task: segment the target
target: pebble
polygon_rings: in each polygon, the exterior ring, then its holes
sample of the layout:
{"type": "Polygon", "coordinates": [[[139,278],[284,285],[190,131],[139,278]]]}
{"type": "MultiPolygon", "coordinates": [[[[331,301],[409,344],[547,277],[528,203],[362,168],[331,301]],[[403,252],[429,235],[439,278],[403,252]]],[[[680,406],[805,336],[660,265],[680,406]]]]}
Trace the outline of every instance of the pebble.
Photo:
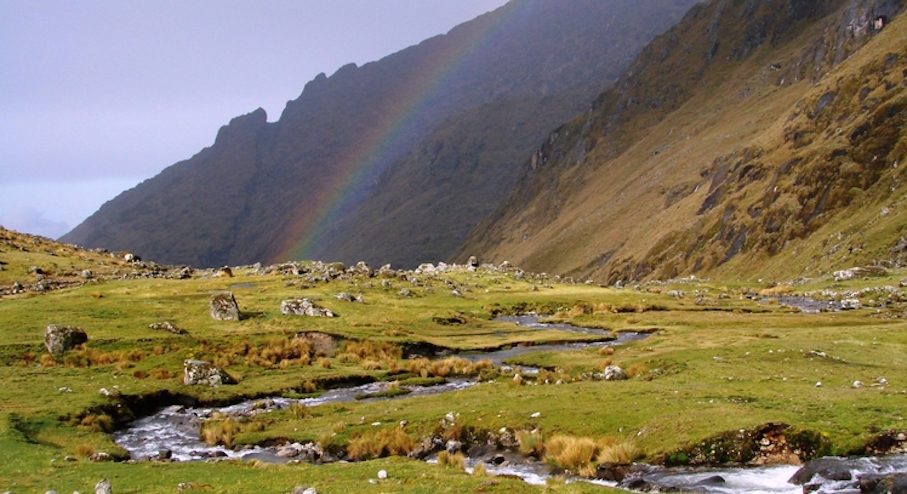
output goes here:
{"type": "Polygon", "coordinates": [[[387,470],[380,470],[377,474],[378,478],[384,480],[382,479],[387,479],[388,475],[386,471],[387,470]]]}

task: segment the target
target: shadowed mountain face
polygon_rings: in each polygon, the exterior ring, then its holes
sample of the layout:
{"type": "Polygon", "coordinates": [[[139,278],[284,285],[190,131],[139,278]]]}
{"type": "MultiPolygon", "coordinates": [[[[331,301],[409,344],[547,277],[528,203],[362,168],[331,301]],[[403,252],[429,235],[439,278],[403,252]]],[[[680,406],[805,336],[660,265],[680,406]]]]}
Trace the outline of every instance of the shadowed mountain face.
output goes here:
{"type": "Polygon", "coordinates": [[[599,97],[591,109],[550,133],[544,144],[526,159],[515,189],[499,207],[470,233],[454,260],[478,253],[490,261],[508,260],[528,269],[562,273],[608,283],[695,274],[746,277],[814,275],[852,265],[902,263],[907,249],[900,212],[907,196],[907,184],[901,176],[907,151],[907,52],[903,41],[907,35],[907,19],[898,16],[902,8],[899,0],[717,0],[695,6],[678,25],[654,40],[611,88],[599,97]]]}
{"type": "Polygon", "coordinates": [[[275,261],[304,257],[346,261],[394,262],[404,267],[449,256],[471,228],[504,198],[518,176],[523,159],[552,128],[582,110],[623,71],[648,41],[678,20],[695,1],[579,0],[562,1],[514,0],[503,7],[413,47],[361,67],[346,65],[330,77],[320,75],[307,84],[299,98],[288,103],[278,122],[268,123],[263,109],[236,118],[218,132],[214,145],[118,196],[60,240],[88,246],[131,251],[160,262],[210,266],[275,261]]]}

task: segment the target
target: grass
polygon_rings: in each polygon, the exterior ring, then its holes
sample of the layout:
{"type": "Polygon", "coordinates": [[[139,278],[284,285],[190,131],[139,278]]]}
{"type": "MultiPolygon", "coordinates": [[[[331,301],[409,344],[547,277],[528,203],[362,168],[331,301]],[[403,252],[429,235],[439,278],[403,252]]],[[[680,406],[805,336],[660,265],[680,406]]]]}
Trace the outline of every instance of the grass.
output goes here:
{"type": "MultiPolygon", "coordinates": [[[[103,476],[113,479],[116,492],[172,492],[180,481],[209,485],[212,493],[260,490],[270,482],[287,491],[298,483],[353,489],[387,464],[400,471],[390,491],[473,490],[488,479],[401,459],[377,459],[407,453],[422,439],[435,434],[469,444],[484,441],[503,427],[516,432],[522,452],[587,476],[597,464],[659,459],[693,447],[723,433],[778,421],[827,438],[829,453],[855,453],[874,436],[887,430],[905,430],[904,331],[904,302],[839,313],[803,314],[777,303],[762,305],[741,295],[774,288],[763,284],[695,281],[645,285],[637,291],[554,283],[536,292],[537,281],[515,280],[500,272],[448,273],[450,281],[475,287],[468,297],[456,298],[440,291],[402,299],[373,279],[334,280],[301,291],[333,310],[334,292],[363,290],[367,303],[336,306],[341,317],[331,319],[290,317],[279,314],[279,301],[301,295],[291,276],[252,276],[237,267],[234,278],[153,279],[109,281],[37,295],[19,295],[0,299],[0,447],[11,460],[0,464],[0,489],[27,492],[86,490],[103,476]],[[345,465],[273,467],[230,462],[222,464],[91,463],[85,457],[103,451],[123,460],[127,455],[113,443],[109,433],[149,403],[169,404],[167,395],[213,404],[272,395],[306,397],[347,381],[380,380],[391,382],[390,389],[443,382],[446,376],[482,375],[482,382],[458,393],[291,408],[241,419],[219,417],[206,423],[201,434],[210,443],[230,445],[263,443],[277,440],[316,441],[367,462],[345,465]],[[588,327],[654,331],[647,339],[614,347],[525,354],[511,364],[543,368],[539,375],[521,374],[521,385],[486,362],[474,363],[455,355],[437,359],[405,356],[418,345],[455,351],[569,340],[573,334],[524,328],[491,320],[493,312],[544,310],[555,320],[588,327]],[[88,343],[57,361],[45,358],[42,329],[50,322],[82,326],[89,335],[88,343]],[[224,366],[240,383],[213,388],[182,385],[182,360],[198,357],[224,366]],[[234,322],[212,321],[206,312],[209,293],[234,283],[253,283],[255,287],[236,292],[240,307],[250,317],[234,322]],[[332,334],[338,341],[333,355],[316,349],[295,335],[307,332],[332,334]],[[596,381],[584,377],[612,364],[621,366],[632,378],[619,382],[596,381]],[[158,320],[170,320],[188,333],[176,335],[147,327],[158,320]],[[876,377],[887,377],[887,386],[872,386],[876,377]],[[685,292],[684,298],[667,295],[672,290],[685,292]],[[861,389],[851,386],[856,379],[868,384],[861,389]]],[[[777,289],[786,294],[856,291],[897,283],[885,277],[837,282],[824,278],[777,289]]],[[[495,477],[489,491],[537,492],[538,488],[495,477]]],[[[569,484],[548,487],[559,492],[578,492],[592,487],[569,484]]],[[[870,290],[861,298],[866,305],[879,294],[870,290]]]]}

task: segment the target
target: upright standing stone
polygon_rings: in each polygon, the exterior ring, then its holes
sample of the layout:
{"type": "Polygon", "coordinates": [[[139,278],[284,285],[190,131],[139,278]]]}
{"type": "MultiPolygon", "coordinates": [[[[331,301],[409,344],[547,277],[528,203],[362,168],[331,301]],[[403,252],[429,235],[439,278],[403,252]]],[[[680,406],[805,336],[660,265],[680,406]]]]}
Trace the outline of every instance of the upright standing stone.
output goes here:
{"type": "Polygon", "coordinates": [[[45,346],[48,352],[56,358],[62,357],[65,352],[73,348],[77,345],[84,343],[88,340],[87,334],[80,327],[60,326],[54,324],[46,326],[45,335],[45,346]]]}
{"type": "Polygon", "coordinates": [[[210,302],[210,314],[213,319],[218,320],[240,320],[240,312],[236,300],[231,292],[221,292],[212,296],[210,302]]]}

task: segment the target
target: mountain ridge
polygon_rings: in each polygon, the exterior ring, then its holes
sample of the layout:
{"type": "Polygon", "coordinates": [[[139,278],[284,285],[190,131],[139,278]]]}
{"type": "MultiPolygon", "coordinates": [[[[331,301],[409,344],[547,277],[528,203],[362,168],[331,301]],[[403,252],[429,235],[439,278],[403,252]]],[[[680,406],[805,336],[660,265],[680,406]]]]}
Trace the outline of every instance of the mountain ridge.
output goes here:
{"type": "MultiPolygon", "coordinates": [[[[540,108],[547,101],[557,101],[556,107],[539,111],[537,128],[549,128],[569,117],[603,89],[651,36],[672,24],[695,0],[672,0],[655,7],[622,0],[606,4],[590,0],[551,3],[538,0],[514,0],[501,8],[412,47],[363,65],[348,64],[329,77],[321,74],[308,83],[299,97],[288,103],[277,122],[268,123],[262,110],[238,117],[220,130],[213,145],[114,199],[60,240],[89,246],[132,251],[167,263],[203,266],[233,265],[298,258],[311,251],[336,256],[347,244],[344,238],[323,237],[356,209],[373,207],[368,201],[382,175],[418,153],[419,145],[446,121],[486,105],[509,100],[534,100],[540,108]],[[558,98],[571,95],[566,106],[558,98]]],[[[414,265],[426,259],[405,253],[417,251],[413,245],[401,245],[401,262],[414,265]]],[[[515,176],[522,153],[532,148],[526,144],[506,158],[515,176]]],[[[407,240],[390,228],[377,229],[389,245],[407,240]]],[[[348,263],[367,257],[367,249],[342,252],[348,263]]],[[[447,257],[460,239],[453,237],[436,255],[447,257]]],[[[443,221],[439,230],[468,228],[443,221]]],[[[486,214],[494,203],[474,213],[475,221],[486,214]]],[[[405,215],[418,216],[422,211],[407,210],[405,215]]],[[[359,232],[355,221],[348,231],[359,232]]],[[[375,222],[367,213],[362,221],[375,222]]]]}
{"type": "MultiPolygon", "coordinates": [[[[598,99],[596,108],[558,128],[525,165],[516,190],[504,204],[475,229],[453,260],[481,252],[491,260],[510,260],[522,266],[612,282],[697,274],[752,275],[752,259],[779,277],[792,268],[802,273],[819,272],[838,262],[872,262],[889,258],[883,251],[874,257],[825,259],[811,264],[806,246],[819,225],[798,217],[803,209],[828,216],[841,210],[816,208],[817,199],[786,180],[777,199],[761,192],[783,185],[774,182],[797,153],[802,162],[821,163],[823,142],[803,152],[794,141],[806,135],[790,124],[804,118],[800,105],[818,105],[824,94],[812,95],[811,89],[847,63],[865,63],[848,58],[876,38],[886,39],[896,55],[902,19],[886,24],[901,11],[899,1],[823,1],[824,10],[815,13],[796,2],[716,2],[695,6],[679,24],[652,42],[616,85],[598,99]],[[776,255],[790,241],[804,243],[794,263],[776,255]],[[771,217],[783,222],[796,217],[798,224],[782,235],[764,219],[771,217]],[[872,24],[878,19],[885,25],[879,32],[872,24]],[[695,76],[684,76],[691,71],[706,69],[695,76]]],[[[834,176],[817,174],[808,180],[839,186],[834,176]]],[[[868,109],[842,115],[849,123],[864,117],[868,109]]],[[[866,66],[876,62],[867,52],[866,66]]],[[[885,240],[890,244],[898,240],[896,235],[885,240]]],[[[903,88],[903,81],[887,83],[903,88]]]]}

